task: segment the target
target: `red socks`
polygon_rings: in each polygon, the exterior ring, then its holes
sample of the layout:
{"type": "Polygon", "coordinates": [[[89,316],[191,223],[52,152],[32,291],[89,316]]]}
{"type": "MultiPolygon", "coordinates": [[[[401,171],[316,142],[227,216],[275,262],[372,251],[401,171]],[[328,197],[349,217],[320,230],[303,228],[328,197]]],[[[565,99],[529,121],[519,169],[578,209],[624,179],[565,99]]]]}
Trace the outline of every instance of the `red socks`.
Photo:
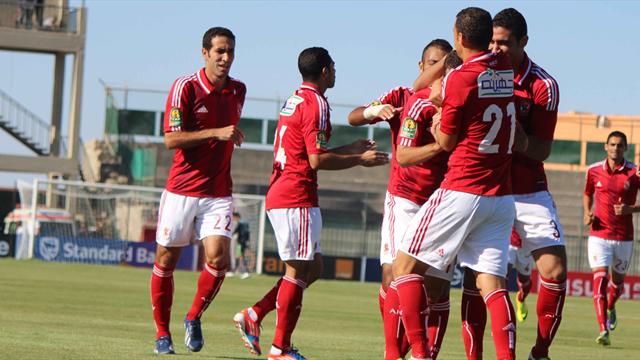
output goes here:
{"type": "Polygon", "coordinates": [[[386,298],[384,304],[383,320],[385,340],[385,351],[384,360],[396,360],[402,357],[408,350],[409,346],[404,327],[401,319],[401,315],[399,307],[399,299],[395,281],[394,281],[388,289],[386,293],[386,298]]]}
{"type": "MultiPolygon", "coordinates": [[[[402,310],[402,319],[406,329],[407,336],[411,345],[412,358],[416,360],[429,358],[429,352],[426,328],[426,319],[428,311],[426,291],[423,283],[425,278],[422,275],[410,274],[398,277],[395,281],[398,293],[400,306],[402,310]]],[[[387,302],[389,298],[387,294],[387,302]]]]}
{"type": "Polygon", "coordinates": [[[463,288],[461,304],[462,334],[468,360],[482,360],[483,348],[483,341],[484,331],[486,326],[487,316],[486,306],[484,301],[478,290],[473,289],[463,288]]]}
{"type": "Polygon", "coordinates": [[[291,343],[291,336],[301,312],[302,299],[304,290],[307,286],[305,282],[287,276],[283,276],[277,295],[276,307],[277,316],[275,333],[273,346],[284,351],[290,347],[291,343]]]}
{"type": "Polygon", "coordinates": [[[506,289],[499,289],[487,294],[484,298],[485,302],[491,317],[491,323],[492,335],[496,351],[496,358],[499,360],[515,360],[516,332],[515,313],[506,289]]]}
{"type": "Polygon", "coordinates": [[[170,321],[170,316],[173,297],[174,286],[173,279],[173,272],[174,268],[164,267],[155,262],[151,279],[151,299],[153,312],[153,316],[157,331],[156,340],[161,337],[170,335],[169,325],[170,321]]]}
{"type": "Polygon", "coordinates": [[[198,280],[197,290],[191,307],[186,317],[187,320],[194,320],[199,319],[217,294],[225,278],[225,269],[216,269],[205,263],[203,270],[202,270],[198,280]]]}
{"type": "Polygon", "coordinates": [[[260,300],[252,306],[253,311],[257,314],[257,323],[261,322],[268,313],[272,311],[276,308],[276,302],[278,293],[283,280],[281,277],[277,282],[275,286],[260,300]]]}
{"type": "Polygon", "coordinates": [[[608,310],[612,310],[615,308],[615,304],[621,295],[624,289],[624,283],[616,284],[612,282],[610,282],[608,289],[608,298],[607,302],[608,310]]]}
{"type": "Polygon", "coordinates": [[[449,297],[441,299],[437,302],[429,305],[429,312],[427,324],[428,328],[428,337],[431,360],[436,360],[442,344],[447,327],[450,310],[450,304],[449,297]]]}
{"type": "MultiPolygon", "coordinates": [[[[537,358],[540,357],[547,357],[549,349],[558,328],[561,322],[563,309],[566,293],[566,280],[560,281],[548,279],[540,276],[540,286],[537,304],[538,332],[535,346],[531,350],[533,356],[537,358]]],[[[604,284],[606,290],[606,280],[604,284]]]]}
{"type": "Polygon", "coordinates": [[[606,296],[608,280],[608,272],[597,272],[593,274],[593,282],[594,286],[593,299],[596,312],[597,320],[599,324],[599,332],[606,330],[607,314],[606,310],[607,308],[607,296],[606,296]]]}

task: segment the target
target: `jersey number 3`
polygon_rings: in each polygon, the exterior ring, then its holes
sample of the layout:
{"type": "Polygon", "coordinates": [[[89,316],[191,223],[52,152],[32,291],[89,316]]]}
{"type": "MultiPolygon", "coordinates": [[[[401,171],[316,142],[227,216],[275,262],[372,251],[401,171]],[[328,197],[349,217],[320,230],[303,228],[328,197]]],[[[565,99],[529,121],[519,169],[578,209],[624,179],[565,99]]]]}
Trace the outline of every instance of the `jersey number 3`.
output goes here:
{"type": "MultiPolygon", "coordinates": [[[[497,104],[491,104],[485,111],[483,115],[483,122],[493,122],[489,131],[482,141],[480,143],[477,150],[482,153],[492,154],[499,153],[500,149],[500,144],[493,144],[502,126],[503,110],[497,104]]],[[[511,101],[507,106],[507,115],[510,119],[510,132],[507,153],[511,155],[514,141],[516,122],[515,104],[511,101]]]]}

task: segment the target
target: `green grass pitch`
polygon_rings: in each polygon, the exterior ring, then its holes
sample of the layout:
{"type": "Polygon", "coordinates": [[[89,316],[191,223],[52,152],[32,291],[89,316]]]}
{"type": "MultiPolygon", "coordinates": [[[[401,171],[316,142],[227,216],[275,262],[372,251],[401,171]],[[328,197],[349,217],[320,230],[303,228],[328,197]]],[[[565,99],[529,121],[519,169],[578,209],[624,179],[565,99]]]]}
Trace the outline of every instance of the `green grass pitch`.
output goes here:
{"type": "MultiPolygon", "coordinates": [[[[154,332],[149,295],[150,269],[74,264],[48,263],[37,261],[0,260],[0,359],[153,359],[154,332]]],[[[304,293],[303,311],[292,341],[309,359],[382,359],[383,351],[382,327],[377,304],[378,285],[336,281],[319,281],[304,293]]],[[[205,346],[200,353],[189,353],[184,346],[182,320],[192,300],[198,273],[175,272],[175,288],[172,329],[178,359],[191,358],[214,359],[258,359],[245,350],[231,320],[233,314],[244,307],[251,305],[273,285],[276,277],[256,276],[246,280],[227,278],[218,296],[202,318],[205,346]]],[[[618,304],[619,326],[612,334],[612,346],[604,348],[593,342],[598,333],[592,301],[588,298],[567,298],[563,320],[550,354],[553,359],[636,359],[640,350],[640,302],[622,301],[618,304]]],[[[440,359],[465,359],[460,332],[460,291],[454,290],[452,294],[452,312],[440,359]]],[[[525,323],[518,326],[517,349],[518,358],[525,359],[535,338],[535,295],[528,298],[531,316],[525,323]]],[[[273,335],[275,314],[271,314],[265,319],[262,339],[263,349],[268,349],[273,335]]],[[[485,338],[485,359],[495,358],[488,329],[485,338]]]]}

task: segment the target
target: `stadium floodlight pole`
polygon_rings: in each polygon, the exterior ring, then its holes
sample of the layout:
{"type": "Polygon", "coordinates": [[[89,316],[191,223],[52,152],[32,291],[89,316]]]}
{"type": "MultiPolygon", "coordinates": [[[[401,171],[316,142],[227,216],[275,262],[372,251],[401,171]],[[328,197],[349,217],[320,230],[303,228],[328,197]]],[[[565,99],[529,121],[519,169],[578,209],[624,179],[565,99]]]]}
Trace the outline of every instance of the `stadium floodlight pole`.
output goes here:
{"type": "MultiPolygon", "coordinates": [[[[39,181],[37,178],[33,180],[33,187],[31,203],[31,221],[30,228],[28,234],[28,251],[27,258],[29,259],[33,258],[34,250],[35,238],[37,215],[37,202],[39,181]]],[[[26,231],[27,227],[23,225],[26,231]]],[[[23,237],[25,231],[23,231],[23,237]]]]}
{"type": "Polygon", "coordinates": [[[263,273],[263,263],[264,241],[265,228],[266,216],[266,200],[262,198],[260,207],[259,228],[257,252],[256,261],[256,273],[261,274],[263,273]]]}

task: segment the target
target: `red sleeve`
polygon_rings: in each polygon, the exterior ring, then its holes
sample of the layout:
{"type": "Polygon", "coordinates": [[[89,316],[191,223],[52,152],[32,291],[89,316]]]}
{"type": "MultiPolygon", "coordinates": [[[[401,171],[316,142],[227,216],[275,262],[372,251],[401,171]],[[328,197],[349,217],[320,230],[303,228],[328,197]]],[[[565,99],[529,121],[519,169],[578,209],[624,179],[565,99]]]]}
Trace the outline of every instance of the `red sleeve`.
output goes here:
{"type": "MultiPolygon", "coordinates": [[[[375,100],[370,103],[364,106],[367,107],[376,105],[387,104],[397,108],[404,106],[403,101],[404,95],[403,97],[404,89],[401,87],[397,87],[383,94],[375,100]]],[[[383,121],[385,121],[381,119],[377,118],[370,123],[373,124],[383,121]]]]}
{"type": "Polygon", "coordinates": [[[586,182],[585,187],[584,194],[588,196],[593,196],[595,188],[594,188],[592,171],[590,168],[587,172],[586,177],[586,182]]]}
{"type": "Polygon", "coordinates": [[[542,140],[552,141],[553,140],[557,119],[559,96],[559,90],[556,81],[546,74],[547,77],[536,80],[533,85],[533,104],[532,109],[531,134],[542,140]]]}
{"type": "Polygon", "coordinates": [[[444,133],[450,135],[455,135],[459,133],[463,118],[464,104],[466,101],[468,90],[464,83],[461,75],[458,71],[454,70],[445,77],[443,91],[442,118],[441,116],[440,130],[444,133]]]}
{"type": "Polygon", "coordinates": [[[434,105],[426,99],[420,98],[412,98],[407,103],[402,115],[402,125],[397,137],[397,144],[409,147],[414,147],[422,145],[420,141],[424,135],[424,133],[430,131],[430,128],[433,116],[437,111],[434,105]]]}
{"type": "Polygon", "coordinates": [[[327,102],[323,99],[316,95],[305,99],[301,120],[303,128],[303,135],[307,154],[319,154],[327,151],[331,128],[329,122],[329,114],[327,102]]]}
{"type": "Polygon", "coordinates": [[[163,129],[164,133],[187,130],[191,111],[190,93],[192,90],[189,81],[184,78],[180,78],[175,81],[172,86],[167,99],[163,123],[163,129]]]}
{"type": "Polygon", "coordinates": [[[243,83],[239,82],[238,93],[238,101],[239,107],[238,112],[238,116],[241,117],[242,110],[245,102],[246,92],[246,87],[243,83]]]}

